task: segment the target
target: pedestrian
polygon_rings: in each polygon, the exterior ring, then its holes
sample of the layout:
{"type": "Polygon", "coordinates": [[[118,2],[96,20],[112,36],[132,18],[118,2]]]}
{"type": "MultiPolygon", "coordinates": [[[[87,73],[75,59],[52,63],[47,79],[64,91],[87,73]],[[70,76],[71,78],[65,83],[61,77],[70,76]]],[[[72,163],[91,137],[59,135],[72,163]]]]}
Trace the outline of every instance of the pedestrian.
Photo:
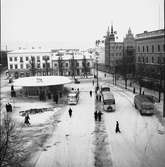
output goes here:
{"type": "Polygon", "coordinates": [[[105,79],[106,77],[106,72],[104,75],[105,79]]]}
{"type": "Polygon", "coordinates": [[[97,109],[94,113],[95,121],[97,121],[98,114],[97,109]]]}
{"type": "Polygon", "coordinates": [[[99,100],[101,103],[101,95],[99,93],[99,100]]]}
{"type": "Polygon", "coordinates": [[[97,113],[98,117],[98,120],[101,121],[102,115],[103,114],[99,109],[98,115],[97,113]]]}
{"type": "Polygon", "coordinates": [[[116,130],[115,128],[116,133],[121,133],[119,126],[119,122],[117,120],[116,122],[116,130]]]}
{"type": "Polygon", "coordinates": [[[6,112],[9,112],[9,104],[10,103],[6,104],[6,112]]]}
{"type": "Polygon", "coordinates": [[[98,101],[98,95],[96,93],[96,101],[98,101]]]}
{"type": "Polygon", "coordinates": [[[72,114],[72,109],[70,108],[68,112],[69,112],[69,115],[71,118],[72,114]]]}
{"type": "Polygon", "coordinates": [[[93,86],[94,84],[94,80],[92,80],[93,86]]]}
{"type": "Polygon", "coordinates": [[[92,91],[90,91],[90,97],[92,97],[92,91]]]}
{"type": "Polygon", "coordinates": [[[29,118],[30,119],[28,112],[25,116],[25,119],[24,124],[28,126],[30,126],[29,118]]]}
{"type": "Polygon", "coordinates": [[[12,106],[9,102],[8,104],[8,109],[11,113],[12,111],[12,106]]]}

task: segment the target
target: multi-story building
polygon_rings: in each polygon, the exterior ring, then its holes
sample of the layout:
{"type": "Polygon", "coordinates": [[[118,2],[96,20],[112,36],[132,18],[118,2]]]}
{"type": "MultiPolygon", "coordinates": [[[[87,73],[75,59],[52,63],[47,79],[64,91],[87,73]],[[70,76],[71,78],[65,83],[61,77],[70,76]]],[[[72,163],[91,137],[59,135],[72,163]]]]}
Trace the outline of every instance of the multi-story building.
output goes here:
{"type": "Polygon", "coordinates": [[[108,70],[109,68],[109,72],[112,73],[114,72],[115,67],[119,65],[120,64],[123,57],[123,42],[115,42],[115,32],[113,30],[113,26],[111,26],[111,32],[110,34],[109,27],[108,28],[107,35],[105,37],[105,65],[108,70]]]}
{"type": "Polygon", "coordinates": [[[136,71],[139,76],[143,76],[143,80],[145,78],[147,81],[152,80],[152,82],[159,82],[164,80],[163,64],[165,63],[165,43],[164,39],[165,37],[165,33],[164,29],[159,29],[161,30],[149,31],[151,32],[145,31],[142,33],[136,35],[136,71]]]}
{"type": "Polygon", "coordinates": [[[127,74],[128,78],[129,76],[132,77],[135,75],[135,64],[136,48],[136,44],[135,39],[132,33],[130,28],[129,27],[128,33],[126,34],[126,38],[125,36],[123,43],[124,41],[124,48],[123,63],[125,69],[125,73],[127,74]]]}
{"type": "Polygon", "coordinates": [[[86,72],[88,76],[89,75],[93,75],[93,69],[94,71],[93,62],[93,55],[89,53],[79,53],[77,54],[67,54],[60,56],[57,55],[53,55],[52,62],[53,71],[54,75],[58,75],[73,76],[77,76],[84,75],[86,72]]]}
{"type": "Polygon", "coordinates": [[[36,75],[52,75],[52,52],[48,50],[36,49],[30,49],[32,50],[26,49],[21,49],[9,52],[8,53],[7,57],[8,61],[8,69],[9,75],[11,75],[15,77],[15,78],[27,76],[36,75]]]}

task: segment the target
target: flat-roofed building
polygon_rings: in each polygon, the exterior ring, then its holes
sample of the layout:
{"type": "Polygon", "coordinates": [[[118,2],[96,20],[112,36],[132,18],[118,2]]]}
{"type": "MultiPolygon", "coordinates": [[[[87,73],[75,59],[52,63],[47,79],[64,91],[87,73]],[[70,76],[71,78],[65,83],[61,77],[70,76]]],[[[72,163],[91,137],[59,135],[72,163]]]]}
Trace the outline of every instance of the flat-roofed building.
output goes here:
{"type": "Polygon", "coordinates": [[[52,75],[52,52],[48,50],[38,49],[21,49],[9,52],[8,52],[7,56],[8,64],[8,69],[9,75],[11,75],[15,77],[15,78],[29,76],[35,76],[48,75],[52,75]]]}

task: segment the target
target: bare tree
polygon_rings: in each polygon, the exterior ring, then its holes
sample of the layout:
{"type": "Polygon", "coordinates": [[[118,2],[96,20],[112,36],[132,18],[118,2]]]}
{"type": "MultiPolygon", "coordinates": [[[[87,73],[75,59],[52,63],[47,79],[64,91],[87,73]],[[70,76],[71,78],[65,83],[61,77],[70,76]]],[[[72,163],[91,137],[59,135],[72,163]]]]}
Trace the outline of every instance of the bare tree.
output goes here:
{"type": "Polygon", "coordinates": [[[30,67],[30,69],[32,76],[35,76],[36,72],[35,61],[35,57],[33,56],[31,56],[31,60],[29,61],[30,67]]]}
{"type": "Polygon", "coordinates": [[[23,163],[26,159],[26,152],[23,147],[21,140],[22,140],[19,134],[21,132],[16,131],[16,127],[14,122],[11,119],[7,118],[2,122],[1,121],[0,130],[1,134],[0,139],[0,167],[20,167],[24,166],[23,163]]]}

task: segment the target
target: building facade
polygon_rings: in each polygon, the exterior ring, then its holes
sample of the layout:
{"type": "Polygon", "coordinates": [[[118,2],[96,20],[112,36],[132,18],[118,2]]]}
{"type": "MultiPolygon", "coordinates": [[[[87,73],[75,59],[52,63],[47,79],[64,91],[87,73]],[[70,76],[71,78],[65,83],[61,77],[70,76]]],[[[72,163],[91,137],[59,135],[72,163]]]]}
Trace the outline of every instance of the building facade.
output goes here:
{"type": "Polygon", "coordinates": [[[133,77],[135,74],[135,62],[136,58],[135,60],[136,54],[136,44],[134,36],[132,33],[130,28],[129,27],[128,33],[126,34],[126,38],[125,36],[123,43],[124,41],[124,51],[123,60],[123,64],[125,67],[125,71],[128,76],[129,77],[133,77]]]}
{"type": "Polygon", "coordinates": [[[165,63],[165,43],[164,39],[165,37],[165,33],[164,29],[160,29],[160,30],[153,31],[147,32],[149,31],[144,31],[144,33],[137,34],[136,37],[136,71],[138,75],[142,75],[144,79],[144,80],[156,82],[154,83],[161,83],[161,86],[164,79],[164,69],[163,67],[165,63]]]}
{"type": "Polygon", "coordinates": [[[52,59],[52,63],[53,71],[54,75],[74,76],[89,75],[93,75],[94,66],[93,59],[93,55],[88,53],[84,54],[83,53],[79,53],[77,54],[66,54],[62,56],[54,55],[52,59]]]}
{"type": "Polygon", "coordinates": [[[20,49],[19,50],[8,52],[7,58],[8,62],[8,69],[9,75],[14,77],[15,78],[29,76],[33,76],[38,75],[36,76],[45,75],[52,75],[52,52],[48,50],[44,50],[38,49],[39,50],[34,49],[28,50],[22,49],[24,50],[20,49]]]}
{"type": "Polygon", "coordinates": [[[109,72],[111,73],[115,73],[114,72],[115,67],[119,65],[120,64],[123,57],[123,42],[115,42],[115,32],[113,30],[113,26],[111,26],[111,32],[110,34],[109,27],[108,28],[107,35],[105,37],[105,65],[108,70],[109,68],[109,72]]]}

